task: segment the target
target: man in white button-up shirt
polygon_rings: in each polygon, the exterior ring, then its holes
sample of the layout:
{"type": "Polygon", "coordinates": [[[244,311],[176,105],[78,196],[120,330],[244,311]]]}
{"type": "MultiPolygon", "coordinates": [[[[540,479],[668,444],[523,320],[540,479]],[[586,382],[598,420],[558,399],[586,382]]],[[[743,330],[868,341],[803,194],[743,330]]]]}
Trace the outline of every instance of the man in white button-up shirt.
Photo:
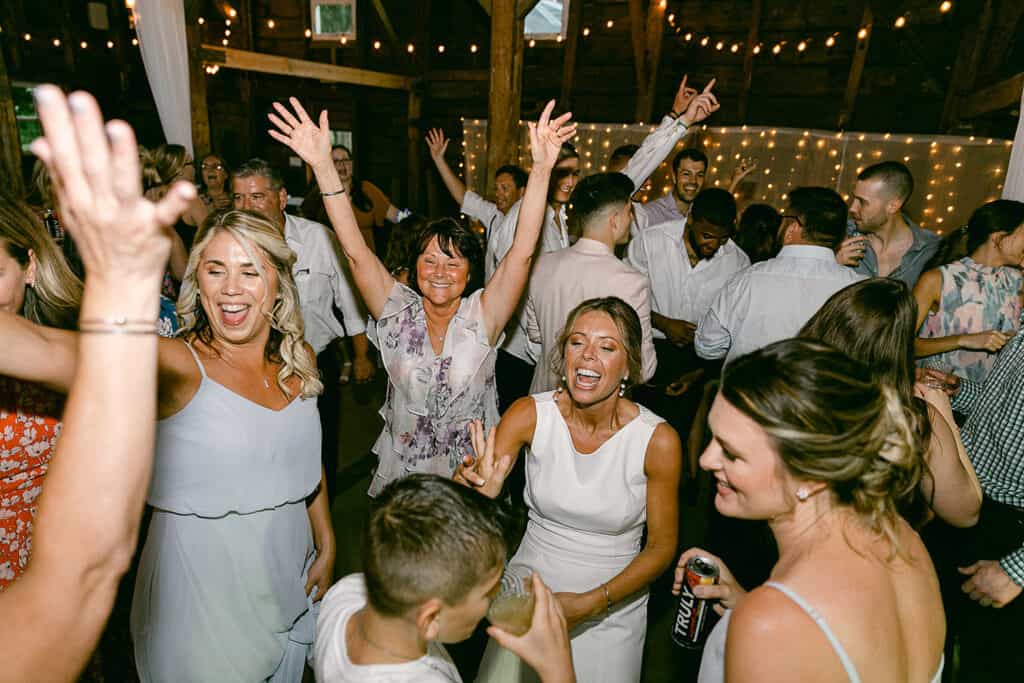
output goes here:
{"type": "Polygon", "coordinates": [[[846,234],[847,207],[840,196],[830,189],[814,187],[796,189],[789,193],[789,206],[783,216],[780,232],[782,248],[777,257],[753,265],[737,274],[725,284],[698,325],[695,341],[696,351],[702,358],[713,359],[725,357],[726,362],[776,341],[794,336],[832,294],[865,277],[836,262],[835,251],[846,234]]]}
{"type": "Polygon", "coordinates": [[[629,238],[632,210],[631,196],[634,190],[633,182],[622,173],[604,173],[588,177],[578,184],[572,196],[575,215],[582,229],[582,237],[572,246],[540,256],[531,275],[526,306],[526,324],[531,342],[540,348],[530,388],[531,394],[552,390],[559,386],[560,378],[550,367],[550,359],[569,312],[586,299],[615,296],[633,306],[640,318],[643,334],[642,358],[644,378],[633,378],[637,383],[653,376],[657,362],[653,345],[650,318],[650,292],[647,279],[639,272],[616,257],[614,251],[616,245],[624,244],[629,238]]]}
{"type": "Polygon", "coordinates": [[[450,140],[444,136],[443,131],[437,128],[429,130],[426,139],[431,157],[446,187],[453,198],[459,205],[462,213],[481,223],[485,231],[485,237],[489,238],[495,226],[503,221],[507,212],[514,203],[521,199],[525,191],[528,175],[524,170],[517,166],[507,165],[498,168],[495,174],[495,202],[490,202],[466,187],[465,183],[452,171],[444,156],[450,140]]]}
{"type": "Polygon", "coordinates": [[[338,453],[338,412],[340,397],[338,382],[339,369],[335,355],[327,349],[334,339],[351,336],[354,348],[353,371],[355,381],[366,382],[373,378],[376,366],[370,358],[366,330],[366,316],[353,291],[350,278],[339,257],[340,249],[331,229],[319,223],[284,213],[288,197],[280,175],[274,167],[260,159],[252,159],[237,169],[232,176],[232,185],[234,208],[255,211],[262,214],[281,229],[288,245],[297,254],[292,269],[303,317],[306,341],[313,347],[324,383],[324,390],[318,400],[323,431],[322,452],[329,492],[333,495],[338,453]],[[342,313],[343,323],[335,314],[335,308],[342,313]]]}

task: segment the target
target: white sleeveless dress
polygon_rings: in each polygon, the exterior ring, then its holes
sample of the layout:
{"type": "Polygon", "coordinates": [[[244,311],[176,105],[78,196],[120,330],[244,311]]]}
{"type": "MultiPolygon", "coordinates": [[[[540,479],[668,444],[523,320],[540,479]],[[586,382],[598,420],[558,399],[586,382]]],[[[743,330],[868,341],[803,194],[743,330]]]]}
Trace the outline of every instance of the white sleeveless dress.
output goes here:
{"type": "MultiPolygon", "coordinates": [[[[526,479],[525,500],[529,509],[529,521],[523,541],[509,565],[525,566],[538,573],[553,592],[587,592],[618,575],[639,553],[646,516],[647,478],[644,471],[645,456],[652,433],[663,420],[640,405],[640,414],[589,455],[579,454],[575,448],[568,428],[554,400],[554,391],[535,395],[537,418],[533,440],[526,452],[526,479]]],[[[645,635],[648,594],[644,591],[631,599],[615,603],[609,615],[581,624],[570,633],[574,666],[579,683],[626,683],[639,680],[645,635]]],[[[540,680],[532,669],[493,641],[489,643],[476,681],[490,683],[540,680]]]]}

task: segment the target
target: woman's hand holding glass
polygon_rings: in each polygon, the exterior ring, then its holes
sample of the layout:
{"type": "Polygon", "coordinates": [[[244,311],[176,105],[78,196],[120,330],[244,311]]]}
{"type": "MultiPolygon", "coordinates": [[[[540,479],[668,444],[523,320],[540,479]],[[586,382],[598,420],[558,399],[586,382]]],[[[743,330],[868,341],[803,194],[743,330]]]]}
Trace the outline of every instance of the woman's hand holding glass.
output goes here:
{"type": "Polygon", "coordinates": [[[504,482],[512,468],[513,458],[510,454],[496,458],[495,451],[496,428],[492,427],[485,436],[482,424],[479,420],[474,420],[469,426],[474,454],[465,456],[463,463],[458,466],[453,478],[456,481],[470,487],[491,498],[496,498],[501,492],[504,482]]]}
{"type": "Polygon", "coordinates": [[[698,598],[717,601],[711,606],[717,614],[722,615],[728,609],[734,608],[738,600],[747,592],[736,580],[722,560],[716,556],[698,547],[693,547],[684,552],[679,558],[674,574],[672,592],[675,596],[680,593],[685,572],[685,567],[688,560],[695,556],[701,556],[710,560],[719,568],[719,579],[717,585],[699,585],[693,588],[694,595],[698,598]]]}

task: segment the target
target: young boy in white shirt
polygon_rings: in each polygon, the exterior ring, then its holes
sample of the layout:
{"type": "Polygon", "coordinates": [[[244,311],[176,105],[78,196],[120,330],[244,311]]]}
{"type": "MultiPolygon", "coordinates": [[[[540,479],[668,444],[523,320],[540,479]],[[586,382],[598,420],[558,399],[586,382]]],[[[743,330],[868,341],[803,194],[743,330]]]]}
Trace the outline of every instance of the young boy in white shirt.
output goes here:
{"type": "MultiPolygon", "coordinates": [[[[459,642],[469,637],[486,613],[498,589],[507,553],[500,504],[448,479],[430,475],[414,475],[392,483],[376,497],[363,539],[363,572],[344,577],[327,592],[321,604],[314,649],[316,679],[321,683],[460,683],[461,678],[442,644],[459,642]]],[[[544,683],[574,683],[566,624],[557,600],[537,576],[532,577],[536,602],[531,629],[519,638],[491,625],[487,633],[533,667],[544,683]]]]}

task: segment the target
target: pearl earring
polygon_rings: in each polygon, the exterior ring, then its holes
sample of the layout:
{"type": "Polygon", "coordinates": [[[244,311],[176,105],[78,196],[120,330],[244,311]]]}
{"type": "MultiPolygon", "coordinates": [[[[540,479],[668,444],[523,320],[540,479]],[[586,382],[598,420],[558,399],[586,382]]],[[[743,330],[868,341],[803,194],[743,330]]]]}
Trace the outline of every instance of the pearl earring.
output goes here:
{"type": "Polygon", "coordinates": [[[618,394],[619,397],[623,397],[625,393],[626,387],[626,382],[624,378],[620,383],[620,388],[618,394]]]}
{"type": "Polygon", "coordinates": [[[810,495],[806,489],[802,487],[796,491],[796,495],[799,501],[803,502],[807,500],[810,495]]]}
{"type": "Polygon", "coordinates": [[[556,390],[556,393],[563,393],[564,389],[567,382],[567,377],[563,374],[561,377],[561,381],[559,385],[556,390]]]}

